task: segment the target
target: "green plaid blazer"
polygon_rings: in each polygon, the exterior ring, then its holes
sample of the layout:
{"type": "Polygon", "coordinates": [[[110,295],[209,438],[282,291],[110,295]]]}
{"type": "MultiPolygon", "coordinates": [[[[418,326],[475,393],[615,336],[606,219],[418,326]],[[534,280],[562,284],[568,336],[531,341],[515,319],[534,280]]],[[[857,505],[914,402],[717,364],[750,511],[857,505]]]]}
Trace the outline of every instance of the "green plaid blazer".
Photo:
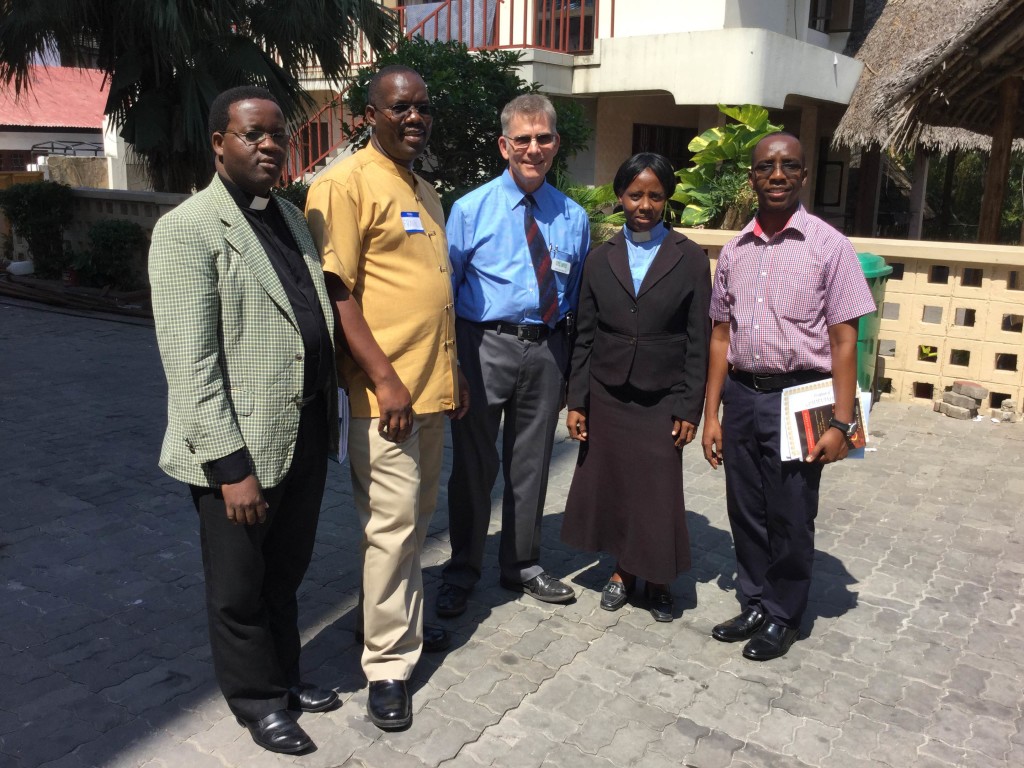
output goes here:
{"type": "MultiPolygon", "coordinates": [[[[245,447],[250,455],[253,472],[264,489],[276,486],[290,467],[296,441],[303,388],[304,347],[291,305],[264,248],[216,174],[208,187],[160,218],[154,228],[149,257],[149,272],[158,345],[168,384],[168,423],[159,463],[166,474],[192,485],[213,486],[203,465],[245,447]]],[[[320,259],[301,212],[278,197],[280,208],[310,271],[333,340],[334,319],[326,291],[320,259]]],[[[337,378],[334,372],[328,393],[331,445],[336,448],[338,439],[337,378]]]]}

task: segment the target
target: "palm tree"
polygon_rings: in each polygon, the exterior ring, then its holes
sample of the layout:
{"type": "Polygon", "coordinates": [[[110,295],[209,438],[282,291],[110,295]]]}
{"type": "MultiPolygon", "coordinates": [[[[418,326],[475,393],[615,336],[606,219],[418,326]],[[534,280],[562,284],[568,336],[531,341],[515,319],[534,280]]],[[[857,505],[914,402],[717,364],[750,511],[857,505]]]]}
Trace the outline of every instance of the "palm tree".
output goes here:
{"type": "Polygon", "coordinates": [[[0,0],[0,83],[13,84],[17,94],[30,88],[31,64],[42,58],[98,67],[107,75],[109,89],[105,112],[133,150],[145,160],[155,190],[185,192],[205,185],[213,173],[207,123],[209,105],[218,92],[239,84],[262,84],[277,96],[288,120],[296,120],[312,105],[298,78],[308,66],[317,66],[327,80],[337,84],[349,73],[349,54],[363,33],[366,46],[376,51],[386,49],[398,36],[397,18],[375,0],[46,0],[0,0]]]}

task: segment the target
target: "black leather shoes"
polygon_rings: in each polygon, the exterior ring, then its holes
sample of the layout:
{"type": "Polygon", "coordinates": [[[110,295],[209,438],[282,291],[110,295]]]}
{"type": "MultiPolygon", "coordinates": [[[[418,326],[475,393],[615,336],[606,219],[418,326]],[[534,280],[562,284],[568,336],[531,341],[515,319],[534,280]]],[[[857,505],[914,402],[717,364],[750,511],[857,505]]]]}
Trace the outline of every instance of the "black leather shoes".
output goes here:
{"type": "Polygon", "coordinates": [[[446,630],[439,626],[424,623],[423,628],[423,651],[429,653],[434,653],[446,650],[451,644],[451,636],[446,630]]]}
{"type": "Polygon", "coordinates": [[[743,649],[743,656],[748,659],[759,661],[764,661],[784,656],[797,638],[799,630],[795,628],[789,628],[774,622],[767,622],[743,649]]]}
{"type": "Polygon", "coordinates": [[[448,618],[459,616],[466,611],[469,590],[453,584],[443,583],[439,589],[435,605],[437,616],[448,618]]]}
{"type": "Polygon", "coordinates": [[[524,582],[513,582],[501,576],[500,582],[501,586],[506,589],[527,594],[541,601],[551,603],[566,603],[572,601],[575,597],[574,590],[560,581],[544,573],[542,573],[524,582]]]}
{"type": "Polygon", "coordinates": [[[411,697],[408,692],[406,680],[393,680],[370,681],[367,705],[367,711],[371,720],[378,728],[388,731],[400,730],[410,727],[412,719],[411,697]]]}
{"type": "Polygon", "coordinates": [[[761,627],[765,621],[765,614],[757,608],[748,607],[743,612],[727,621],[715,626],[712,631],[712,638],[724,642],[735,642],[751,638],[761,627]]]}
{"type": "Polygon", "coordinates": [[[255,743],[266,750],[278,753],[289,754],[295,754],[307,751],[315,746],[313,741],[285,710],[279,710],[257,721],[247,722],[240,718],[236,718],[240,724],[248,728],[255,743]]]}
{"type": "Polygon", "coordinates": [[[334,690],[324,689],[309,683],[301,682],[289,689],[289,709],[310,713],[324,712],[335,708],[339,702],[339,696],[334,690]]]}
{"type": "Polygon", "coordinates": [[[600,604],[601,609],[608,611],[615,611],[621,608],[627,601],[629,596],[632,591],[632,587],[626,588],[623,582],[609,579],[602,592],[600,604]]]}
{"type": "Polygon", "coordinates": [[[645,585],[645,595],[649,611],[656,622],[669,622],[673,621],[673,610],[674,600],[672,594],[667,590],[661,587],[651,588],[650,585],[645,585]]]}
{"type": "MultiPolygon", "coordinates": [[[[433,653],[446,650],[451,644],[451,638],[448,632],[440,626],[425,623],[423,627],[423,643],[422,647],[424,652],[433,653]]],[[[357,642],[363,644],[365,640],[364,634],[360,631],[354,632],[357,642]]]]}

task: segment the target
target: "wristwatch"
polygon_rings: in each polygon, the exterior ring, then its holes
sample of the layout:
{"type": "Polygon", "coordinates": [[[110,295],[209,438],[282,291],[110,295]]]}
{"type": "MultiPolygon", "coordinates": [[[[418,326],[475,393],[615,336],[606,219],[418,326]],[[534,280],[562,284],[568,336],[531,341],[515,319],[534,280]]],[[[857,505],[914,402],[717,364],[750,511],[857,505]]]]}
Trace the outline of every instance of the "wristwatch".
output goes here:
{"type": "Polygon", "coordinates": [[[858,427],[857,422],[847,423],[840,421],[833,416],[829,421],[829,427],[833,427],[839,430],[847,440],[851,440],[855,435],[858,427]]]}

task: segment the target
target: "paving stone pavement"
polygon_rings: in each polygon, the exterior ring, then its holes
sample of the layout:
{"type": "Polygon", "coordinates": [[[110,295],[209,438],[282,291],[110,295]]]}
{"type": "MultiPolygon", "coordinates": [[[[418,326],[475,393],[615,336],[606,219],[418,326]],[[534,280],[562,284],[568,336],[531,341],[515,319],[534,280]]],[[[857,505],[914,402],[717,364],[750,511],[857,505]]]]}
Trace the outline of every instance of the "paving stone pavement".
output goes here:
{"type": "MultiPolygon", "coordinates": [[[[725,513],[723,476],[709,469],[693,446],[685,451],[685,478],[694,567],[673,584],[679,615],[672,624],[657,624],[639,604],[613,614],[599,610],[599,591],[612,565],[610,559],[571,551],[557,539],[576,448],[558,435],[544,527],[544,565],[576,586],[580,598],[569,606],[548,606],[498,588],[494,536],[489,540],[490,565],[464,616],[448,622],[456,640],[449,652],[424,657],[413,679],[415,722],[406,733],[381,733],[365,717],[366,690],[351,629],[358,588],[358,529],[346,467],[331,470],[313,563],[300,594],[307,679],[338,688],[345,704],[335,712],[301,717],[320,749],[303,757],[275,756],[258,749],[231,717],[214,684],[204,617],[202,573],[194,513],[183,487],[157,470],[156,461],[165,420],[165,389],[152,328],[135,322],[64,313],[3,299],[0,315],[0,766],[15,768],[282,766],[452,767],[692,766],[698,768],[1024,765],[1024,587],[1024,474],[1024,426],[952,420],[919,406],[882,402],[873,411],[871,453],[826,470],[811,603],[801,639],[784,659],[758,664],[741,659],[740,647],[711,640],[710,627],[735,612],[733,557],[725,513]]],[[[424,558],[431,605],[448,549],[443,491],[424,558]]]]}

